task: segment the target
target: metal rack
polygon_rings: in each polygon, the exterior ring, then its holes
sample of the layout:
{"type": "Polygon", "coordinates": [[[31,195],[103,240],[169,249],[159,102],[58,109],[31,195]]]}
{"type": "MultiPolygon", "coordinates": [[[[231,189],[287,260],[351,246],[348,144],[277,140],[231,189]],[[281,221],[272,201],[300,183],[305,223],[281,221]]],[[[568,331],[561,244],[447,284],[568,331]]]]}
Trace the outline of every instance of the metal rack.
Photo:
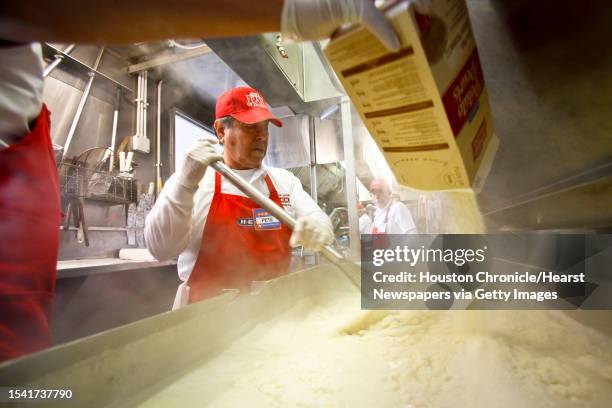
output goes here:
{"type": "Polygon", "coordinates": [[[118,204],[128,204],[137,201],[137,188],[135,180],[117,175],[95,168],[88,167],[86,163],[80,162],[68,162],[64,161],[59,164],[58,169],[60,180],[60,190],[63,196],[82,198],[118,204]]]}

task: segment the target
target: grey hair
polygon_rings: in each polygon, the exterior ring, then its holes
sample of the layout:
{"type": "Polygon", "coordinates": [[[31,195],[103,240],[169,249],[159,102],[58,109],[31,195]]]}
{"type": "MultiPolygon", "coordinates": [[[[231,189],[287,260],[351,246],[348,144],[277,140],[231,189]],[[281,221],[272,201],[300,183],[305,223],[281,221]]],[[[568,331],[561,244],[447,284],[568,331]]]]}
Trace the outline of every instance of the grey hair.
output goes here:
{"type": "Polygon", "coordinates": [[[229,116],[225,116],[217,120],[221,121],[220,122],[224,127],[224,128],[232,126],[235,119],[231,116],[227,115],[229,116]]]}
{"type": "MultiPolygon", "coordinates": [[[[224,129],[226,128],[230,128],[232,127],[235,120],[232,116],[228,115],[218,119],[218,120],[222,125],[224,129]]],[[[220,145],[223,146],[223,143],[219,140],[220,145]]]]}

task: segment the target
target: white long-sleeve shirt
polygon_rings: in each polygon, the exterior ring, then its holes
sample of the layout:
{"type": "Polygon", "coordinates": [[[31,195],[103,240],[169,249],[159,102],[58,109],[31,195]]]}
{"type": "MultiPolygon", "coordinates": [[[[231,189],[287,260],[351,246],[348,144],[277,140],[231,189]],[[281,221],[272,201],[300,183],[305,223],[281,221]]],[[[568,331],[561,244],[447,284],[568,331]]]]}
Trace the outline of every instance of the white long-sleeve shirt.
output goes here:
{"type": "Polygon", "coordinates": [[[0,94],[0,149],[6,144],[10,145],[17,142],[30,132],[29,124],[35,120],[40,112],[42,104],[43,81],[42,54],[41,45],[36,43],[21,45],[0,45],[0,94]]]}
{"type": "Polygon", "coordinates": [[[379,232],[389,234],[414,234],[418,233],[417,228],[415,224],[410,211],[406,205],[400,202],[393,202],[393,201],[383,208],[377,208],[374,215],[373,225],[379,232]]]}
{"type": "MultiPolygon", "coordinates": [[[[178,273],[181,280],[186,281],[189,277],[197,259],[201,244],[205,224],[214,193],[215,172],[212,168],[208,168],[197,189],[188,189],[177,182],[176,174],[170,177],[159,196],[145,223],[145,238],[148,249],[158,260],[167,260],[178,256],[178,273]]],[[[233,170],[268,197],[269,193],[265,180],[266,171],[270,177],[286,210],[296,219],[303,216],[310,216],[319,220],[332,231],[332,224],[327,216],[303,189],[299,180],[287,170],[262,166],[261,168],[248,170],[233,170]]],[[[222,178],[221,193],[246,196],[227,179],[222,178]]]]}

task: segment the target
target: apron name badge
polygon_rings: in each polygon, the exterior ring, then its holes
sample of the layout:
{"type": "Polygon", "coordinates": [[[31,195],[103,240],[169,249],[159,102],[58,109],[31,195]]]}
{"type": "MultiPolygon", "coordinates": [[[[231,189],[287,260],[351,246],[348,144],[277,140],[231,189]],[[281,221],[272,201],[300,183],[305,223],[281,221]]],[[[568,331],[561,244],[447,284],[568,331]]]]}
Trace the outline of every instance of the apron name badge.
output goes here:
{"type": "Polygon", "coordinates": [[[259,231],[268,230],[281,230],[281,222],[264,209],[257,208],[253,210],[254,228],[259,231]]]}

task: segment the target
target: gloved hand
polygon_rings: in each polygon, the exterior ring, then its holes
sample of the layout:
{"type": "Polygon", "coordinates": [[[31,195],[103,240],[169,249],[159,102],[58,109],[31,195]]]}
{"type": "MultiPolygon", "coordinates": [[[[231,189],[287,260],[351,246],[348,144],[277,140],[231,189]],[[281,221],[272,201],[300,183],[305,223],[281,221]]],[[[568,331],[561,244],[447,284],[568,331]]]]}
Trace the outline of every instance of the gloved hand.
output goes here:
{"type": "Polygon", "coordinates": [[[183,162],[182,167],[178,173],[178,182],[185,187],[193,189],[197,187],[205,172],[208,165],[223,158],[216,150],[214,146],[219,142],[215,139],[208,138],[206,139],[198,139],[195,143],[188,151],[183,162]]]}
{"type": "Polygon", "coordinates": [[[311,251],[319,251],[326,245],[331,243],[334,239],[333,233],[329,227],[316,218],[306,216],[298,219],[290,239],[289,243],[291,247],[304,246],[304,249],[311,251]]]}
{"type": "Polygon", "coordinates": [[[285,0],[281,17],[281,30],[285,39],[296,41],[328,39],[336,29],[345,23],[359,23],[365,25],[388,48],[393,51],[398,51],[400,47],[400,42],[392,26],[383,13],[376,8],[373,0],[285,0]]]}

